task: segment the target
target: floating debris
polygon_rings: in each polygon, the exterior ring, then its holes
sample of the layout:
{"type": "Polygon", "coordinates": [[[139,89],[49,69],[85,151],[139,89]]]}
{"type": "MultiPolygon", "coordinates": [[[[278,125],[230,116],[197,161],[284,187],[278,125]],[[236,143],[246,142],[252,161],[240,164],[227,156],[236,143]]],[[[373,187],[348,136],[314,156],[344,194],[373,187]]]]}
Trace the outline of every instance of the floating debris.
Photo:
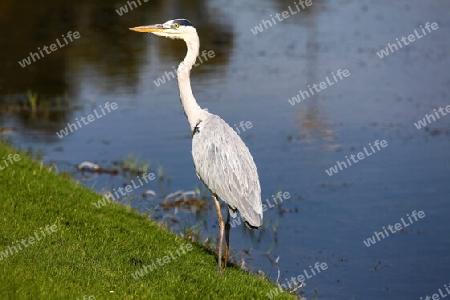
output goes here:
{"type": "Polygon", "coordinates": [[[89,162],[86,161],[82,163],[77,167],[78,170],[82,170],[87,168],[88,169],[94,170],[94,171],[99,169],[99,166],[96,164],[89,162]]]}
{"type": "Polygon", "coordinates": [[[200,209],[204,208],[206,204],[204,198],[199,195],[196,191],[186,191],[178,190],[178,191],[171,193],[165,197],[163,202],[159,205],[165,210],[168,210],[172,208],[191,209],[189,208],[193,207],[200,209]]]}
{"type": "Polygon", "coordinates": [[[12,132],[13,130],[13,128],[9,127],[1,127],[0,125],[0,132],[4,132],[4,133],[8,132],[12,132]]]}
{"type": "Polygon", "coordinates": [[[96,173],[101,173],[118,174],[119,172],[120,171],[116,168],[109,168],[109,169],[98,167],[100,166],[91,162],[86,161],[77,166],[77,169],[81,171],[86,171],[96,173]]]}

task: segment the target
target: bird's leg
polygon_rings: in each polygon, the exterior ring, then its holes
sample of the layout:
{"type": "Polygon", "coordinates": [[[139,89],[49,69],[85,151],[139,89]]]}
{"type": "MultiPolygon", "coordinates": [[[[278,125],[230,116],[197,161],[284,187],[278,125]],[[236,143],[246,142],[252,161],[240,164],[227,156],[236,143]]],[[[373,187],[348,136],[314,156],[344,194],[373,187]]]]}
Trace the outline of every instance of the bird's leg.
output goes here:
{"type": "Polygon", "coordinates": [[[229,253],[229,240],[230,226],[231,228],[229,221],[230,223],[230,213],[228,208],[227,220],[225,226],[225,237],[226,241],[225,250],[225,255],[224,260],[225,258],[224,264],[224,268],[228,267],[227,266],[227,264],[229,253]]]}
{"type": "Polygon", "coordinates": [[[220,204],[217,198],[217,195],[213,194],[213,197],[215,201],[216,209],[218,217],[218,221],[220,230],[219,244],[218,255],[218,273],[221,274],[221,266],[222,246],[223,240],[224,224],[223,219],[221,214],[220,205],[220,204]]]}

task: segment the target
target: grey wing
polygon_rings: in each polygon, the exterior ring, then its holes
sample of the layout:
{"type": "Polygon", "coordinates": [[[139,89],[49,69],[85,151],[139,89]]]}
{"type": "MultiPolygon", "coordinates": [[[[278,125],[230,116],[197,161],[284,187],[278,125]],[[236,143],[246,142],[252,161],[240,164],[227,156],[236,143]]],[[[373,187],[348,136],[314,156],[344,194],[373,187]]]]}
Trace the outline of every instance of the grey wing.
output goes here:
{"type": "Polygon", "coordinates": [[[237,134],[226,122],[216,115],[210,114],[196,126],[193,137],[192,146],[192,151],[193,159],[197,174],[207,187],[230,206],[233,210],[237,209],[241,214],[245,221],[254,227],[260,227],[262,224],[262,214],[261,191],[257,170],[252,157],[247,147],[237,134]]]}

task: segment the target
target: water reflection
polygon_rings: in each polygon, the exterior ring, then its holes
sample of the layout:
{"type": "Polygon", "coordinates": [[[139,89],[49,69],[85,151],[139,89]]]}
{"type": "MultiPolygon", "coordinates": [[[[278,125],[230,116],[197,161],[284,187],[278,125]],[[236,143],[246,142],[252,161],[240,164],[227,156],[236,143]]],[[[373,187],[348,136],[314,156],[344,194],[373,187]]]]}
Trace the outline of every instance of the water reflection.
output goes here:
{"type": "MultiPolygon", "coordinates": [[[[135,93],[142,67],[153,57],[162,62],[181,60],[186,51],[184,43],[160,39],[149,40],[149,35],[136,35],[129,32],[129,27],[151,23],[165,22],[167,18],[182,15],[193,19],[201,37],[202,49],[214,50],[215,57],[208,62],[209,68],[201,68],[195,71],[197,76],[206,76],[217,66],[226,65],[233,48],[233,31],[227,20],[217,12],[209,14],[207,2],[198,0],[175,3],[171,1],[154,1],[145,3],[121,16],[115,10],[125,5],[127,1],[102,1],[94,3],[83,1],[50,1],[40,5],[32,2],[3,1],[0,5],[2,26],[12,30],[5,30],[0,40],[0,96],[0,117],[4,114],[13,115],[20,121],[15,130],[39,130],[49,133],[58,130],[70,121],[73,111],[83,104],[79,99],[80,83],[86,78],[93,80],[99,90],[106,93],[123,92],[130,94],[135,93]],[[21,67],[18,62],[29,57],[30,52],[36,53],[45,46],[49,46],[69,32],[80,32],[80,38],[33,62],[25,67],[21,67]],[[148,56],[147,49],[149,43],[156,48],[157,56],[148,56]],[[27,91],[37,95],[35,104],[27,95],[27,91]],[[21,16],[19,26],[16,16],[21,16]],[[37,108],[30,113],[34,104],[37,108]]],[[[226,68],[217,67],[220,71],[226,68]]]]}

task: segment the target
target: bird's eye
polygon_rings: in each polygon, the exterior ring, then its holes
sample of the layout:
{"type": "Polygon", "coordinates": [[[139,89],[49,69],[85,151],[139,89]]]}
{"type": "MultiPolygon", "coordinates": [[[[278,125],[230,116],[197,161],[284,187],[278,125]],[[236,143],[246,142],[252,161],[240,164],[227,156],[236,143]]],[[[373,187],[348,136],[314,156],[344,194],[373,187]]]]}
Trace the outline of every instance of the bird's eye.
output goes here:
{"type": "Polygon", "coordinates": [[[181,26],[177,23],[176,23],[172,25],[173,27],[173,28],[177,29],[181,26]]]}

